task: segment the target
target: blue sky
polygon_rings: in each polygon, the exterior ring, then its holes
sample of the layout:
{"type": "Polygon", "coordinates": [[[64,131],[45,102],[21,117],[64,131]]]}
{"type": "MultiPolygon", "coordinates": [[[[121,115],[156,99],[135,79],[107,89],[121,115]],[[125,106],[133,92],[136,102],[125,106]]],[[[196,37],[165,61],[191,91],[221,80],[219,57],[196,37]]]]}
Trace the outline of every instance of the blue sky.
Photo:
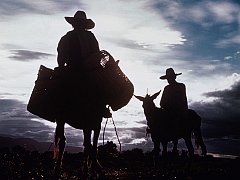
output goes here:
{"type": "MultiPolygon", "coordinates": [[[[101,48],[109,51],[116,59],[120,59],[120,66],[135,85],[135,94],[144,96],[147,91],[152,94],[163,88],[168,83],[158,79],[164,74],[166,68],[173,67],[176,72],[183,72],[177,80],[186,84],[189,106],[197,111],[203,117],[202,128],[204,137],[210,152],[239,155],[240,149],[240,110],[240,74],[239,70],[240,52],[240,3],[236,0],[223,1],[203,0],[196,1],[190,0],[134,0],[130,1],[118,0],[103,0],[99,1],[87,0],[58,1],[54,0],[31,1],[21,0],[1,0],[0,5],[1,24],[0,35],[1,39],[0,46],[0,134],[26,137],[30,137],[40,141],[52,141],[53,137],[55,124],[40,119],[26,111],[26,106],[37,76],[38,67],[42,64],[53,69],[56,65],[56,49],[59,39],[72,27],[64,20],[64,16],[73,16],[77,10],[84,10],[91,19],[96,23],[96,27],[92,30],[98,40],[101,48]]],[[[137,147],[147,149],[152,147],[151,141],[145,138],[146,122],[140,102],[133,98],[127,106],[113,114],[123,148],[137,147]]],[[[67,126],[68,144],[82,146],[82,136],[81,131],[67,126]]],[[[109,122],[107,129],[105,140],[112,140],[117,143],[116,137],[113,126],[109,122]]],[[[158,107],[160,98],[159,96],[155,102],[158,107]]]]}

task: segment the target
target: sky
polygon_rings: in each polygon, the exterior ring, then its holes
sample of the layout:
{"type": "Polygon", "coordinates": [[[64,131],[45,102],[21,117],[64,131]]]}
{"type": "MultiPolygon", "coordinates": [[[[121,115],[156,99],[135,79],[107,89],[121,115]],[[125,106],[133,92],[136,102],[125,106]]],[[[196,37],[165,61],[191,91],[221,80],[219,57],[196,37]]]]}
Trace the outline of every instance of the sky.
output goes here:
{"type": "MultiPolygon", "coordinates": [[[[240,69],[240,2],[236,0],[170,0],[133,0],[129,1],[123,0],[72,0],[71,2],[62,0],[43,0],[39,1],[17,0],[0,0],[0,7],[0,96],[0,134],[6,136],[27,137],[44,142],[53,140],[55,124],[37,117],[27,111],[26,107],[37,76],[40,64],[52,68],[57,67],[57,44],[61,37],[73,28],[65,21],[64,17],[74,15],[77,10],[82,10],[86,12],[88,18],[92,19],[96,25],[92,31],[98,40],[101,49],[110,52],[114,58],[120,60],[119,65],[123,71],[127,75],[134,85],[136,95],[145,96],[147,92],[151,94],[163,89],[167,82],[158,78],[165,73],[166,68],[173,67],[176,73],[183,73],[177,77],[177,81],[182,82],[186,85],[189,107],[195,110],[202,118],[202,133],[209,152],[223,154],[240,155],[240,69]]],[[[123,149],[140,148],[150,151],[153,146],[150,138],[145,136],[146,121],[140,101],[133,97],[127,106],[113,113],[113,119],[116,125],[121,144],[123,149]]],[[[66,125],[67,144],[77,146],[82,146],[83,140],[82,131],[66,125]]],[[[112,121],[108,121],[104,139],[115,142],[119,146],[112,121]]],[[[159,108],[160,95],[154,102],[159,108]]],[[[102,144],[102,132],[99,138],[99,143],[102,144]]],[[[184,144],[180,143],[178,148],[184,148],[184,144]]],[[[103,127],[107,119],[103,119],[102,125],[103,127]]]]}

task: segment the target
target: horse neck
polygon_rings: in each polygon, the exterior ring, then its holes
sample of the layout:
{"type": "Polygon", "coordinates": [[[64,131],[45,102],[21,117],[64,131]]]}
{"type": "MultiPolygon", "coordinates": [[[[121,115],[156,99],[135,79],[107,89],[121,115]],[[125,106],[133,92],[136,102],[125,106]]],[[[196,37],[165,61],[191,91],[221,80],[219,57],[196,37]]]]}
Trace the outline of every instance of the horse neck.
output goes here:
{"type": "Polygon", "coordinates": [[[150,107],[149,105],[146,109],[146,106],[144,109],[144,113],[146,117],[147,120],[151,120],[151,121],[155,119],[156,115],[156,112],[158,108],[156,107],[154,103],[153,104],[152,103],[150,107]]]}

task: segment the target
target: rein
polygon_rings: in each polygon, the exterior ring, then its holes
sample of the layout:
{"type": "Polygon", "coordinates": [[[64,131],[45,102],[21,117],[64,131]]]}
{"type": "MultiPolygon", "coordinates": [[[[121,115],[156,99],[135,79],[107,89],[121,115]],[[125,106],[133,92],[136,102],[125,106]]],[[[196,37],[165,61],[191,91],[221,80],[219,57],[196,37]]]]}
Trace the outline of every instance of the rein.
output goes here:
{"type": "Polygon", "coordinates": [[[119,146],[119,150],[121,153],[121,144],[117,131],[116,126],[114,122],[113,117],[109,118],[106,118],[106,121],[103,132],[103,146],[104,144],[104,139],[105,131],[108,121],[108,120],[112,121],[112,122],[114,126],[115,132],[118,140],[119,146]]]}

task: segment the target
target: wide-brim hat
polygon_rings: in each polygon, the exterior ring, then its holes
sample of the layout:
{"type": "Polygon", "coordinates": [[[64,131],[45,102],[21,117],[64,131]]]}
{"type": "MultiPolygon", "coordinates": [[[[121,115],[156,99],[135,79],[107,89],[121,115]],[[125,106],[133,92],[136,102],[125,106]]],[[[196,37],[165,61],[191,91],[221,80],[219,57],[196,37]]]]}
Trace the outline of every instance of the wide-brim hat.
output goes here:
{"type": "Polygon", "coordinates": [[[174,68],[168,68],[166,71],[166,75],[161,76],[160,79],[165,80],[163,79],[176,78],[176,76],[183,74],[181,73],[174,73],[176,72],[172,69],[174,68]]]}
{"type": "Polygon", "coordinates": [[[86,13],[83,11],[77,11],[74,16],[75,17],[65,17],[65,20],[72,25],[80,25],[84,27],[86,29],[91,29],[95,27],[95,23],[90,19],[87,19],[86,13]]]}

